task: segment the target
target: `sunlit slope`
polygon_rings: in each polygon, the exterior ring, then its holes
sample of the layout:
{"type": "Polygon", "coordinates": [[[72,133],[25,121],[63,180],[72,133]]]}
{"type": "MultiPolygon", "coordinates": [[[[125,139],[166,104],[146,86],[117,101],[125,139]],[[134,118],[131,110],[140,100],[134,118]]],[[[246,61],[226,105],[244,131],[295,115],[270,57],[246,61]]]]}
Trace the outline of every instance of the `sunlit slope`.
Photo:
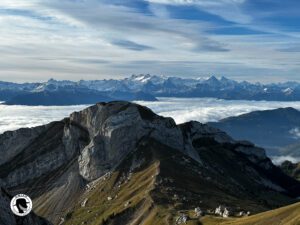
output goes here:
{"type": "Polygon", "coordinates": [[[224,225],[300,225],[300,203],[297,203],[292,205],[273,210],[258,214],[253,216],[241,218],[239,219],[223,219],[209,216],[205,216],[200,222],[204,225],[219,225],[217,224],[224,225]]]}

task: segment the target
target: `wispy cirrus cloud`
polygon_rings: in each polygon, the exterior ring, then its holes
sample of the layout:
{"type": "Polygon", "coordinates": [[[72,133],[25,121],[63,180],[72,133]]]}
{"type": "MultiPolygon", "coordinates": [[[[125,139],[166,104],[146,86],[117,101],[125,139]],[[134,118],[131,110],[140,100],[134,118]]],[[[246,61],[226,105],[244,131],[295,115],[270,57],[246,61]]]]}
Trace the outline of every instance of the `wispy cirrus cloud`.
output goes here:
{"type": "MultiPolygon", "coordinates": [[[[151,0],[140,1],[136,0],[123,1],[119,0],[104,1],[88,0],[66,0],[62,1],[54,0],[17,0],[13,1],[3,0],[0,4],[0,55],[2,59],[0,63],[0,79],[21,81],[28,80],[45,80],[50,76],[59,79],[80,79],[84,77],[88,79],[127,75],[133,73],[165,73],[169,75],[200,76],[198,75],[220,74],[241,79],[264,80],[271,76],[277,79],[283,74],[289,79],[295,79],[300,68],[298,63],[299,53],[289,43],[299,44],[299,34],[296,21],[293,26],[285,20],[294,21],[298,14],[283,15],[282,4],[265,0],[258,1],[254,0],[151,0]],[[278,13],[284,18],[277,23],[269,21],[278,13]],[[262,14],[260,9],[267,6],[274,9],[265,10],[267,15],[262,14]],[[199,63],[186,64],[190,61],[195,61],[199,63]],[[144,62],[142,67],[137,61],[144,62]],[[36,60],[49,58],[53,60],[36,60]],[[286,32],[283,28],[289,28],[286,32]]],[[[288,0],[287,9],[292,12],[298,3],[288,0]]]]}
{"type": "Polygon", "coordinates": [[[116,41],[112,41],[112,44],[119,46],[123,48],[130,49],[128,50],[141,51],[150,50],[154,48],[152,47],[136,43],[132,41],[124,40],[114,40],[116,41]]]}
{"type": "Polygon", "coordinates": [[[178,6],[183,5],[199,7],[202,10],[208,11],[210,13],[221,17],[229,21],[237,22],[242,23],[248,23],[252,21],[252,17],[249,15],[242,12],[241,6],[248,0],[146,0],[149,2],[159,4],[177,5],[178,6]]]}

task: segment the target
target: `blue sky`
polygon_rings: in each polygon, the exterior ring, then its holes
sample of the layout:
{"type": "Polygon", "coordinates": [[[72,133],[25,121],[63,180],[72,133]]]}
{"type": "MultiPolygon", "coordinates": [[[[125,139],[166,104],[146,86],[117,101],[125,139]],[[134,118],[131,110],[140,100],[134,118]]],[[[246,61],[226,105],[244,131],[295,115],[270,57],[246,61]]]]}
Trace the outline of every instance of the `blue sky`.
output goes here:
{"type": "Polygon", "coordinates": [[[26,81],[42,81],[50,78],[79,80],[88,79],[119,78],[133,74],[146,73],[187,77],[197,77],[213,75],[219,76],[223,75],[234,79],[267,82],[294,80],[300,81],[300,1],[294,0],[139,0],[0,0],[0,80],[4,80],[21,82],[26,81]]]}

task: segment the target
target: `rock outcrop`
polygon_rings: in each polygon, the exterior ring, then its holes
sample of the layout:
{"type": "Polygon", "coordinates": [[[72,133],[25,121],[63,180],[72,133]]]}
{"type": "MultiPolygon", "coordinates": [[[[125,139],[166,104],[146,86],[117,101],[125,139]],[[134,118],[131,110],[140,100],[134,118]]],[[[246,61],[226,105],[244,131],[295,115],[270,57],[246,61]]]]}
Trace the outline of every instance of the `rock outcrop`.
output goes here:
{"type": "Polygon", "coordinates": [[[173,119],[160,117],[148,109],[144,107],[124,102],[117,103],[98,104],[87,109],[81,112],[71,114],[70,119],[70,124],[79,126],[88,132],[90,141],[88,145],[82,150],[79,160],[80,173],[86,180],[93,180],[107,172],[120,163],[121,159],[136,147],[137,143],[143,138],[153,138],[173,148],[188,154],[196,160],[200,160],[199,157],[193,149],[191,145],[185,145],[182,132],[176,125],[173,119]]]}

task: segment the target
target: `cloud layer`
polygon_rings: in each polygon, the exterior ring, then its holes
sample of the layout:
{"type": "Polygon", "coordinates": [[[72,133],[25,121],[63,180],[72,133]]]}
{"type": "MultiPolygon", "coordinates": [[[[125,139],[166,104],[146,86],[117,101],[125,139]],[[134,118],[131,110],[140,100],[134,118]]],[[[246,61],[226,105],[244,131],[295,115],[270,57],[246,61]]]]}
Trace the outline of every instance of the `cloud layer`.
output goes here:
{"type": "Polygon", "coordinates": [[[87,79],[114,78],[134,73],[152,73],[183,76],[206,76],[211,74],[224,75],[238,79],[269,81],[293,79],[297,81],[300,66],[298,61],[300,54],[299,49],[299,14],[296,9],[300,7],[300,2],[293,0],[282,1],[218,0],[131,0],[127,1],[115,0],[67,0],[61,1],[51,0],[1,0],[0,5],[0,29],[1,33],[0,42],[0,80],[27,81],[47,80],[50,76],[59,79],[87,79]]]}
{"type": "Polygon", "coordinates": [[[14,130],[25,127],[33,127],[41,125],[46,124],[52,121],[57,121],[69,116],[72,112],[81,110],[87,107],[87,105],[71,106],[14,106],[0,105],[0,134],[6,131],[14,130]]]}
{"type": "Polygon", "coordinates": [[[260,110],[264,110],[275,109],[283,107],[292,107],[300,110],[300,102],[295,102],[257,101],[236,100],[228,101],[230,100],[225,100],[209,98],[160,98],[160,101],[156,102],[143,102],[141,101],[137,102],[150,108],[155,112],[163,116],[175,118],[173,119],[178,123],[183,123],[192,120],[198,121],[203,123],[215,121],[232,116],[236,116],[254,111],[260,110]]]}
{"type": "Polygon", "coordinates": [[[288,132],[292,135],[292,137],[295,139],[300,139],[300,131],[299,127],[296,127],[292,129],[288,132]]]}
{"type": "Polygon", "coordinates": [[[273,156],[272,161],[275,165],[280,165],[285,161],[289,161],[293,163],[297,163],[300,162],[300,158],[299,157],[287,156],[276,156],[278,157],[274,157],[273,156]]]}
{"type": "MultiPolygon", "coordinates": [[[[293,107],[300,110],[300,102],[277,102],[255,101],[234,101],[220,100],[209,98],[196,98],[192,99],[176,98],[160,98],[160,101],[156,102],[146,102],[138,101],[137,103],[144,105],[152,109],[154,112],[166,117],[172,117],[178,123],[182,123],[193,120],[198,121],[203,123],[213,121],[217,121],[226,117],[239,115],[253,111],[260,110],[275,109],[281,107],[293,107]]],[[[78,111],[87,107],[87,105],[71,106],[33,106],[35,107],[27,106],[14,106],[0,105],[0,133],[3,133],[4,131],[17,129],[23,127],[31,127],[48,123],[55,120],[60,120],[67,116],[74,111],[78,111]]]]}

